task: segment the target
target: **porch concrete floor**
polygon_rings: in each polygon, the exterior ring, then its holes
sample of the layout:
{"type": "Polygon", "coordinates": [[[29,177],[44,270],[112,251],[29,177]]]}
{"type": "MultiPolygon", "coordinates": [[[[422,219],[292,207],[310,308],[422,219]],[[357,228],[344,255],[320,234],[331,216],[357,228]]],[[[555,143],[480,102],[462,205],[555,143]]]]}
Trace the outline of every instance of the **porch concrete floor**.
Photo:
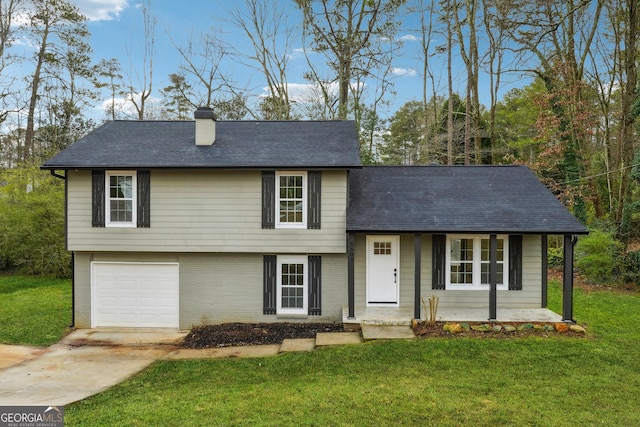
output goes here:
{"type": "MultiPolygon", "coordinates": [[[[348,319],[348,307],[343,307],[343,323],[350,324],[373,325],[409,325],[414,315],[413,307],[361,307],[355,307],[355,319],[348,319]]],[[[498,322],[562,322],[562,316],[546,308],[533,308],[509,309],[497,307],[496,314],[498,322]]],[[[488,321],[490,310],[486,307],[461,309],[459,308],[439,307],[436,316],[438,321],[450,321],[483,322],[488,321]]],[[[422,310],[422,319],[426,319],[426,313],[422,310]]]]}

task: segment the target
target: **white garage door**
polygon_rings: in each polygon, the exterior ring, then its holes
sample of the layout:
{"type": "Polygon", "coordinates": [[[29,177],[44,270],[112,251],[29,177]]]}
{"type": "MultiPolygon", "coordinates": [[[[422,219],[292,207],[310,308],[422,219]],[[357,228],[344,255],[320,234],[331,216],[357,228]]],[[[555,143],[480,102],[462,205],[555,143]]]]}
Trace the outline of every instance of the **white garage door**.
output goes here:
{"type": "Polygon", "coordinates": [[[175,263],[122,263],[92,262],[92,327],[136,327],[179,328],[179,265],[175,263]]]}

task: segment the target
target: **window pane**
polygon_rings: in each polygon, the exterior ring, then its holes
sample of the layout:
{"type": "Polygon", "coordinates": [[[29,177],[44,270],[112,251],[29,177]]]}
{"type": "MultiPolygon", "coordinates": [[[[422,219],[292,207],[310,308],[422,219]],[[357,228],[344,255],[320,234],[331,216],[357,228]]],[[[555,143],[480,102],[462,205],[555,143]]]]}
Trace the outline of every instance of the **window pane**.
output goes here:
{"type": "Polygon", "coordinates": [[[490,259],[490,240],[488,239],[481,239],[481,261],[489,261],[490,259]]]}
{"type": "Polygon", "coordinates": [[[282,294],[281,304],[283,308],[304,308],[304,264],[283,264],[281,269],[282,273],[281,281],[282,285],[282,294]]]}
{"type": "Polygon", "coordinates": [[[112,200],[110,203],[110,212],[112,221],[124,222],[128,222],[132,221],[132,201],[128,200],[112,200]]]}
{"type": "MultiPolygon", "coordinates": [[[[489,263],[483,263],[481,266],[481,283],[486,285],[490,284],[489,263]]],[[[503,274],[504,270],[504,264],[498,263],[496,271],[496,284],[504,284],[503,274]]]]}
{"type": "Polygon", "coordinates": [[[450,266],[450,280],[452,284],[473,284],[473,261],[474,257],[473,250],[473,239],[451,239],[450,244],[451,245],[450,252],[451,265],[450,266]]]}
{"type": "MultiPolygon", "coordinates": [[[[490,284],[489,270],[490,266],[490,248],[489,250],[490,239],[482,239],[481,242],[482,249],[481,264],[481,284],[487,285],[490,284]]],[[[504,251],[505,239],[497,239],[497,259],[496,257],[497,267],[496,271],[497,273],[496,280],[497,284],[504,284],[503,276],[504,266],[504,251]]]]}

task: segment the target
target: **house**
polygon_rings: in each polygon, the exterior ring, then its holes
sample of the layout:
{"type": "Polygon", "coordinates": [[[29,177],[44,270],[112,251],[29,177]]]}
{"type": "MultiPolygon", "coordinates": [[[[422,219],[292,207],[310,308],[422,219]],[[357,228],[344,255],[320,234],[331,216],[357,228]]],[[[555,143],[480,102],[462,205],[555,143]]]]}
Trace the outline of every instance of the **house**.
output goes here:
{"type": "MultiPolygon", "coordinates": [[[[217,121],[211,109],[199,108],[193,121],[109,121],[43,164],[43,168],[66,181],[66,245],[73,255],[73,314],[75,327],[149,327],[190,328],[193,324],[233,322],[334,321],[357,322],[358,311],[373,307],[379,312],[405,310],[408,319],[421,317],[420,298],[437,293],[442,307],[485,308],[488,318],[499,319],[503,309],[546,307],[546,235],[565,235],[565,269],[571,272],[574,236],[588,232],[524,166],[479,166],[363,167],[360,162],[356,127],[349,121],[217,121]]],[[[565,278],[563,320],[572,321],[572,274],[565,278]]]]}

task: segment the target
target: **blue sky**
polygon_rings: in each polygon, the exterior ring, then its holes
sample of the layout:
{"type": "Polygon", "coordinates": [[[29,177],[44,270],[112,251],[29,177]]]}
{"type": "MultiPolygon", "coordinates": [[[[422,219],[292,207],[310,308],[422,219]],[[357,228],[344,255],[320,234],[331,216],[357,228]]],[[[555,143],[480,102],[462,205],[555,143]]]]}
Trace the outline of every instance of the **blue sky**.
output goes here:
{"type": "MultiPolygon", "coordinates": [[[[191,0],[187,1],[167,0],[152,0],[151,13],[157,20],[155,33],[154,80],[153,96],[159,97],[159,90],[167,86],[169,74],[177,71],[182,59],[170,40],[182,46],[191,35],[214,29],[239,51],[250,51],[245,35],[231,23],[230,16],[232,11],[244,3],[240,0],[191,0]]],[[[89,19],[88,25],[96,63],[100,59],[118,58],[124,69],[141,67],[139,59],[143,48],[142,17],[139,0],[71,0],[89,19]]],[[[400,16],[404,28],[397,34],[405,40],[404,47],[393,63],[396,94],[385,116],[390,115],[404,103],[421,97],[422,80],[417,70],[421,70],[421,63],[416,54],[420,43],[411,39],[415,34],[409,30],[420,26],[409,22],[408,16],[400,16]]],[[[258,95],[263,93],[264,84],[259,74],[229,59],[224,65],[235,77],[258,95]]],[[[290,84],[302,86],[308,83],[301,77],[307,66],[302,56],[295,56],[293,50],[302,48],[301,42],[295,41],[292,45],[292,56],[288,78],[290,84]]],[[[301,13],[294,7],[294,0],[266,0],[286,13],[295,14],[301,13]]],[[[440,78],[439,89],[444,95],[446,88],[446,66],[434,62],[432,72],[440,78]]],[[[464,74],[459,66],[454,90],[462,95],[464,91],[464,74]]],[[[487,105],[489,93],[481,89],[481,101],[487,105]]],[[[445,42],[436,38],[433,42],[434,46],[445,42]]]]}

